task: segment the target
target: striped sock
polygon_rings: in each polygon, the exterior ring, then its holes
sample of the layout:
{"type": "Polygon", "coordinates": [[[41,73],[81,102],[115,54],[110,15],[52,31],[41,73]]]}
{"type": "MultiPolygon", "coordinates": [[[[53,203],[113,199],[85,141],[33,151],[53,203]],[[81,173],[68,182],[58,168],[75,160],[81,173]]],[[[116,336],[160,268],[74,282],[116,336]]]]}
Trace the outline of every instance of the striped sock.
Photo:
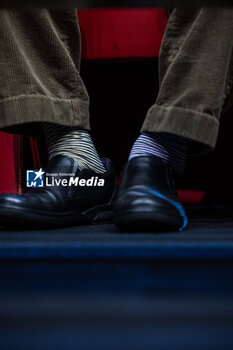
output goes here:
{"type": "Polygon", "coordinates": [[[149,155],[154,155],[161,158],[165,163],[169,164],[178,176],[182,176],[184,169],[186,161],[188,150],[189,143],[186,139],[172,134],[166,133],[142,133],[139,137],[134,144],[129,157],[129,160],[136,157],[140,156],[149,155]]]}
{"type": "Polygon", "coordinates": [[[47,123],[41,123],[42,129],[45,135],[48,147],[49,158],[50,160],[54,157],[58,155],[62,155],[67,156],[73,159],[78,162],[78,168],[81,170],[86,169],[90,169],[98,173],[102,173],[107,172],[96,150],[91,137],[87,131],[79,130],[75,128],[68,127],[47,123]]]}

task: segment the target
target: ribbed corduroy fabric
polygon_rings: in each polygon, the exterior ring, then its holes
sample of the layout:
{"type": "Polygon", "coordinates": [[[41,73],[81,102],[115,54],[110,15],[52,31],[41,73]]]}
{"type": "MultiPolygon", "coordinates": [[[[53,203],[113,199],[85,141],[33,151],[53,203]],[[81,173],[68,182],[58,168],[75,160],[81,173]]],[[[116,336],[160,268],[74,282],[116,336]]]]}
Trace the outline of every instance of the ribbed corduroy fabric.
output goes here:
{"type": "Polygon", "coordinates": [[[33,9],[22,11],[0,9],[0,77],[0,128],[11,127],[8,131],[30,135],[42,134],[38,122],[49,122],[67,126],[76,126],[82,129],[89,130],[89,97],[80,75],[80,54],[81,50],[80,33],[76,9],[64,10],[33,9]]]}
{"type": "MultiPolygon", "coordinates": [[[[25,11],[0,9],[0,77],[0,129],[12,132],[35,135],[41,132],[38,126],[40,122],[47,122],[86,130],[90,130],[89,117],[89,99],[86,89],[80,76],[80,64],[81,42],[76,9],[65,10],[35,9],[25,11]]],[[[219,127],[219,119],[221,115],[227,98],[232,90],[233,82],[233,7],[204,7],[200,8],[186,7],[176,7],[171,14],[160,52],[159,66],[160,88],[156,102],[150,109],[147,115],[141,131],[151,133],[162,132],[174,134],[195,141],[191,144],[200,144],[202,150],[210,150],[215,146],[219,127]]],[[[147,86],[141,86],[139,81],[139,89],[145,90],[147,86]]],[[[124,118],[132,118],[132,124],[134,120],[130,114],[124,118]]],[[[105,95],[101,103],[105,104],[105,95]]],[[[111,118],[111,108],[108,116],[111,118]]],[[[121,102],[116,99],[116,104],[121,102]]]]}
{"type": "Polygon", "coordinates": [[[160,89],[155,103],[149,110],[140,132],[155,133],[159,132],[169,133],[195,141],[191,143],[191,153],[202,153],[213,149],[216,145],[219,127],[219,120],[222,115],[228,96],[231,100],[231,106],[233,102],[233,58],[233,7],[197,7],[188,6],[184,7],[176,7],[171,13],[160,51],[159,64],[159,77],[160,89]]]}

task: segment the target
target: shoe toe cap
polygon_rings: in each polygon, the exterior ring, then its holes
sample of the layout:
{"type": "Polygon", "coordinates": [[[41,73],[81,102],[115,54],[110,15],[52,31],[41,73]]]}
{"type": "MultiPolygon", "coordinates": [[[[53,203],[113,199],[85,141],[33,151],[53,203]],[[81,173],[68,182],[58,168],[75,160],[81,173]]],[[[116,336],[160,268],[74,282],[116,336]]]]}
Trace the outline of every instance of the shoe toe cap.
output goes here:
{"type": "Polygon", "coordinates": [[[22,205],[22,203],[24,203],[26,199],[22,195],[12,194],[1,194],[0,197],[0,207],[13,206],[18,205],[22,205]]]}
{"type": "Polygon", "coordinates": [[[139,223],[142,222],[145,224],[151,223],[151,227],[156,227],[157,223],[161,228],[161,222],[163,222],[164,226],[171,227],[182,230],[187,226],[187,218],[184,210],[181,204],[177,201],[167,198],[158,192],[151,193],[149,194],[145,191],[144,193],[132,190],[128,190],[121,194],[118,198],[114,205],[115,217],[125,217],[124,221],[139,223]]]}

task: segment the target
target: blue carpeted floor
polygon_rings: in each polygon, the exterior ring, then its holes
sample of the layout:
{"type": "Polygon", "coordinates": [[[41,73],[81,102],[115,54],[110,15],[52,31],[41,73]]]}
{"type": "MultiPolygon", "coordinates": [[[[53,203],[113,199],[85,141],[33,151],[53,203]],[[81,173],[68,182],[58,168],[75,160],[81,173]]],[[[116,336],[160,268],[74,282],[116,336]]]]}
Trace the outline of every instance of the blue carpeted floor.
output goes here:
{"type": "Polygon", "coordinates": [[[229,259],[233,258],[233,214],[231,218],[213,218],[191,219],[188,228],[183,232],[155,233],[119,233],[117,229],[112,225],[102,225],[73,227],[56,230],[42,231],[8,231],[0,230],[0,259],[4,259],[9,258],[13,259],[62,258],[99,258],[147,258],[161,258],[170,259],[178,258],[193,259],[208,258],[229,259]]]}
{"type": "Polygon", "coordinates": [[[181,233],[134,234],[120,233],[111,225],[74,227],[67,229],[44,231],[0,231],[0,350],[78,349],[83,350],[135,350],[212,349],[233,349],[233,217],[204,217],[191,219],[188,229],[181,233]]]}

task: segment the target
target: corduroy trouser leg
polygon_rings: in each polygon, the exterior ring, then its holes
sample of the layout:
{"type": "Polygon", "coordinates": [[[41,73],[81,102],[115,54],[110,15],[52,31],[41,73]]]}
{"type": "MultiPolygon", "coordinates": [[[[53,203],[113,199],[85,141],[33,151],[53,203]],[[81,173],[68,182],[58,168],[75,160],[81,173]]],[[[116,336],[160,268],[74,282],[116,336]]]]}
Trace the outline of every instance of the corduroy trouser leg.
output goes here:
{"type": "Polygon", "coordinates": [[[89,97],[79,73],[80,63],[80,34],[76,10],[57,10],[38,9],[25,11],[0,10],[0,129],[5,128],[9,131],[27,134],[38,134],[38,122],[50,122],[70,126],[75,126],[89,130],[89,97]]]}
{"type": "Polygon", "coordinates": [[[188,8],[175,8],[171,14],[161,48],[159,69],[160,81],[160,90],[155,105],[152,106],[147,115],[141,131],[146,132],[166,132],[185,137],[197,143],[198,152],[204,152],[213,148],[216,144],[219,126],[219,120],[228,97],[232,88],[233,78],[233,8],[208,8],[194,9],[188,8]]]}

